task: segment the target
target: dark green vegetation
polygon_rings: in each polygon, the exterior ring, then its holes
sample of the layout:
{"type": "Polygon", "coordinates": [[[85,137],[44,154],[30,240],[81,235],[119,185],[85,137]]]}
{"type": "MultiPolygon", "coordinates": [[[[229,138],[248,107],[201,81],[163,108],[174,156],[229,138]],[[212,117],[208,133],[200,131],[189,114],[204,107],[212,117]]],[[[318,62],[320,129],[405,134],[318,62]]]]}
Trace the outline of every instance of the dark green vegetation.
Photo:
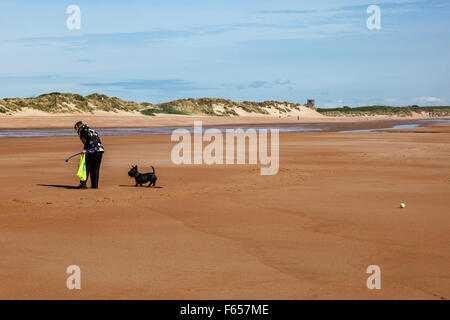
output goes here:
{"type": "Polygon", "coordinates": [[[20,111],[26,108],[51,113],[76,113],[100,111],[116,112],[120,111],[131,112],[139,112],[145,115],[152,116],[160,114],[199,115],[224,116],[237,116],[241,110],[250,113],[269,114],[269,110],[277,110],[281,113],[288,113],[294,110],[299,110],[302,106],[299,104],[295,104],[287,102],[267,101],[261,102],[251,102],[247,101],[239,102],[217,98],[183,99],[173,101],[154,105],[147,102],[140,103],[127,101],[117,98],[95,93],[87,96],[82,96],[77,94],[53,92],[55,93],[44,94],[33,98],[6,98],[0,101],[0,113],[7,114],[12,114],[20,111]]]}
{"type": "Polygon", "coordinates": [[[347,106],[340,108],[318,108],[317,110],[318,112],[327,116],[364,116],[383,115],[387,115],[404,116],[405,117],[413,115],[413,113],[426,113],[435,116],[450,116],[450,106],[433,106],[421,107],[416,105],[399,107],[387,106],[375,105],[373,106],[366,106],[351,108],[347,106]]]}
{"type": "Polygon", "coordinates": [[[141,111],[142,114],[145,115],[151,116],[155,116],[156,113],[165,114],[173,114],[186,115],[190,114],[173,108],[171,107],[167,107],[165,108],[149,108],[141,111]]]}

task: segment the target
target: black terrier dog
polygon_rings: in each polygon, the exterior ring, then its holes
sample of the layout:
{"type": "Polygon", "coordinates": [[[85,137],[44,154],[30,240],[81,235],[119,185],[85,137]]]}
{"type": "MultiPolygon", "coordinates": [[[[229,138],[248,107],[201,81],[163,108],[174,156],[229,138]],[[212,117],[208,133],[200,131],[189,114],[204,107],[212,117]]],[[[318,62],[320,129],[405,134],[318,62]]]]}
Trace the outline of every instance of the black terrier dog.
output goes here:
{"type": "Polygon", "coordinates": [[[152,165],[153,172],[149,173],[140,173],[139,174],[137,165],[135,165],[129,170],[128,175],[129,177],[134,178],[136,182],[136,186],[140,185],[141,186],[146,183],[149,182],[149,183],[148,187],[152,186],[156,186],[155,185],[157,178],[155,174],[155,170],[153,166],[152,165]]]}

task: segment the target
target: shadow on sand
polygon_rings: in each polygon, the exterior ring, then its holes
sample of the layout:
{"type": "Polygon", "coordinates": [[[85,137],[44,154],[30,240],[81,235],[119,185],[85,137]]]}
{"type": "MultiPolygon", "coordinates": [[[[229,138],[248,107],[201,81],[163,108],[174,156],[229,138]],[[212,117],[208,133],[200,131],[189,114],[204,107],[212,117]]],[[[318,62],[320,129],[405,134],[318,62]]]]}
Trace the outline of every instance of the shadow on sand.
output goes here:
{"type": "Polygon", "coordinates": [[[38,186],[51,187],[57,188],[70,189],[77,189],[77,187],[76,186],[62,185],[57,185],[41,184],[37,184],[38,186]]]}
{"type": "MultiPolygon", "coordinates": [[[[131,187],[135,188],[137,186],[133,185],[118,185],[121,187],[131,187]]],[[[160,186],[156,186],[152,187],[149,187],[153,189],[154,188],[164,188],[160,186]]],[[[148,187],[147,185],[143,185],[142,187],[148,187]]]]}
{"type": "MultiPolygon", "coordinates": [[[[37,184],[38,186],[51,187],[55,188],[70,189],[78,189],[78,187],[77,186],[63,185],[59,185],[41,184],[37,184]]],[[[135,188],[137,186],[133,185],[118,185],[121,187],[131,187],[135,188]]],[[[149,187],[152,188],[164,188],[160,186],[156,186],[154,187],[149,187]]],[[[145,185],[141,187],[148,187],[145,185]]]]}

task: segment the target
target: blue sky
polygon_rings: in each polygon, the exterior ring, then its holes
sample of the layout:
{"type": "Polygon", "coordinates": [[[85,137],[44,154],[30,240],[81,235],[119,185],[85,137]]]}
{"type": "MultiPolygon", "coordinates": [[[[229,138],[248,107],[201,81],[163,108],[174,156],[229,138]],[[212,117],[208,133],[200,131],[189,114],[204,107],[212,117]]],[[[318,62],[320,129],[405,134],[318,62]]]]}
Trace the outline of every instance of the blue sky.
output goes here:
{"type": "Polygon", "coordinates": [[[27,97],[55,91],[79,93],[85,95],[96,92],[131,100],[156,103],[181,98],[218,97],[241,101],[277,100],[303,103],[309,98],[315,98],[319,107],[354,106],[373,104],[408,105],[450,105],[450,0],[389,0],[385,1],[331,0],[302,1],[272,0],[223,0],[99,1],[24,0],[0,1],[0,97],[27,97]],[[81,10],[81,30],[69,30],[66,26],[67,15],[66,10],[69,5],[78,5],[81,10]],[[381,30],[368,30],[365,24],[369,16],[366,11],[369,5],[378,5],[381,10],[381,30]]]}

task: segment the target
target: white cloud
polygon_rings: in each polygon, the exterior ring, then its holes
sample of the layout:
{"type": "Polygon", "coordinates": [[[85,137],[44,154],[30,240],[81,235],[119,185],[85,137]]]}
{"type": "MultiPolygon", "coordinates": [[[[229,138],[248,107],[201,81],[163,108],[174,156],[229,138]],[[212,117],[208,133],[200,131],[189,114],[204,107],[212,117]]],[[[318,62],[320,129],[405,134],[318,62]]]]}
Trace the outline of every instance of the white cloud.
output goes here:
{"type": "Polygon", "coordinates": [[[435,97],[423,96],[425,97],[421,97],[416,99],[415,100],[421,103],[432,103],[439,102],[442,100],[439,98],[435,97]]]}
{"type": "Polygon", "coordinates": [[[284,79],[278,79],[274,81],[275,84],[282,85],[289,85],[294,84],[291,81],[283,78],[284,79]]]}

